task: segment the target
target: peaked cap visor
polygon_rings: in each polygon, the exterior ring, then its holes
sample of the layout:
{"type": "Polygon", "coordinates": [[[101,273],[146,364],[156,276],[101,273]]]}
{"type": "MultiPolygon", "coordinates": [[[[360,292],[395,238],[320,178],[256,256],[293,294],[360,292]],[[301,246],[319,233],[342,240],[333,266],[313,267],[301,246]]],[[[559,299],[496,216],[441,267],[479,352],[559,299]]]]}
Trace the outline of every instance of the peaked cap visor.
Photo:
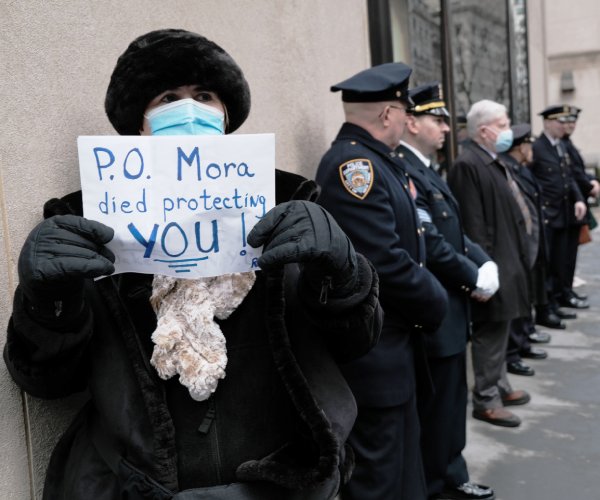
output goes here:
{"type": "Polygon", "coordinates": [[[242,125],[249,113],[251,100],[249,87],[240,68],[235,62],[223,49],[213,42],[195,33],[177,29],[165,29],[151,32],[136,38],[118,59],[108,87],[105,102],[105,111],[111,123],[120,135],[138,135],[143,123],[144,112],[151,100],[164,91],[184,85],[199,85],[203,90],[215,92],[226,107],[229,120],[228,133],[234,131],[242,125]]]}

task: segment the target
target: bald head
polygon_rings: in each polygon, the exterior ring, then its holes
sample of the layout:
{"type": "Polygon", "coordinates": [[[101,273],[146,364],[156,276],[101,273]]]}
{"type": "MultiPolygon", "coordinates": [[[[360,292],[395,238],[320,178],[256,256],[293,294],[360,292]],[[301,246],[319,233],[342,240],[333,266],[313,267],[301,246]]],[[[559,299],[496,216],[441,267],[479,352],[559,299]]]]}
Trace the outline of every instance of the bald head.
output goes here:
{"type": "Polygon", "coordinates": [[[405,105],[398,101],[384,101],[380,102],[344,102],[343,104],[346,122],[354,124],[364,129],[368,132],[376,139],[386,144],[392,149],[396,148],[403,134],[406,121],[406,116],[405,105]]]}

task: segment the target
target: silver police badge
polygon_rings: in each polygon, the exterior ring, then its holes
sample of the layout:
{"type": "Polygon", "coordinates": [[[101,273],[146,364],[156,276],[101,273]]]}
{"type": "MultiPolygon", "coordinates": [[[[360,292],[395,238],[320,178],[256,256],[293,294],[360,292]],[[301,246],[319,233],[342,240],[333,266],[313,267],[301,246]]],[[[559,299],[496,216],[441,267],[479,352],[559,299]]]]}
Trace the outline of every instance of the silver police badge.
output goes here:
{"type": "Polygon", "coordinates": [[[366,158],[352,160],[340,165],[339,170],[342,182],[347,191],[356,197],[362,200],[366,197],[372,187],[374,175],[371,162],[366,158]]]}

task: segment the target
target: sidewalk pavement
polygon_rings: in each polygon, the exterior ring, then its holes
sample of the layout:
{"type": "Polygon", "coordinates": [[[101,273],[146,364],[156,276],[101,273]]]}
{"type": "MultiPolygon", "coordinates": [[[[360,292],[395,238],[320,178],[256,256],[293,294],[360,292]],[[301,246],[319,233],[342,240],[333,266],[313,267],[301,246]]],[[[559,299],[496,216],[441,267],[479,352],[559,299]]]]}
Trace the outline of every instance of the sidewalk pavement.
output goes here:
{"type": "Polygon", "coordinates": [[[532,396],[530,404],[510,408],[524,421],[520,427],[511,429],[494,426],[472,418],[470,405],[468,411],[466,458],[473,481],[492,486],[495,490],[497,500],[600,500],[600,227],[592,231],[593,242],[580,247],[576,276],[586,282],[575,290],[588,295],[591,307],[587,310],[577,310],[577,320],[566,320],[567,330],[552,330],[541,328],[553,335],[550,344],[534,344],[549,351],[546,360],[525,360],[537,373],[532,377],[509,375],[513,389],[526,389],[532,396]]]}

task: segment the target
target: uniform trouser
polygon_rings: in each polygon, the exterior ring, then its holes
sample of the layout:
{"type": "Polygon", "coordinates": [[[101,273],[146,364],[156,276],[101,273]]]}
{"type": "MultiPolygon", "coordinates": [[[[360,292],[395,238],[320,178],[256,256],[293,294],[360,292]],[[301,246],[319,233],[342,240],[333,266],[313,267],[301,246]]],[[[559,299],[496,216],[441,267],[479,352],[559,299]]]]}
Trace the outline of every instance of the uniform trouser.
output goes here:
{"type": "Polygon", "coordinates": [[[341,500],[425,500],[427,496],[419,442],[420,428],[417,414],[415,394],[408,401],[399,406],[383,408],[359,407],[357,419],[348,440],[354,451],[356,464],[352,478],[342,490],[341,500]]]}
{"type": "Polygon", "coordinates": [[[455,487],[469,481],[469,476],[466,463],[462,455],[462,451],[466,444],[466,412],[468,392],[466,373],[466,351],[455,355],[441,358],[429,358],[429,369],[433,385],[433,390],[417,396],[421,430],[421,449],[428,493],[429,497],[439,493],[446,487],[455,487]]]}
{"type": "Polygon", "coordinates": [[[567,246],[567,255],[565,275],[565,289],[566,294],[565,298],[568,298],[572,289],[572,284],[574,279],[579,245],[579,238],[581,230],[581,225],[571,225],[568,227],[567,246]]]}
{"type": "Polygon", "coordinates": [[[529,340],[530,328],[530,317],[522,317],[514,319],[510,323],[509,336],[506,354],[506,362],[508,363],[521,361],[520,353],[530,350],[531,344],[529,340]]]}
{"type": "Polygon", "coordinates": [[[550,305],[556,307],[558,299],[562,296],[566,286],[569,290],[572,283],[568,285],[567,269],[568,247],[568,227],[558,228],[547,227],[546,232],[548,244],[548,289],[549,291],[548,296],[550,305]]]}
{"type": "Polygon", "coordinates": [[[503,407],[502,396],[512,392],[512,388],[508,380],[505,361],[510,321],[497,321],[477,322],[473,324],[472,343],[472,360],[474,373],[473,406],[474,410],[481,410],[503,407]]]}

